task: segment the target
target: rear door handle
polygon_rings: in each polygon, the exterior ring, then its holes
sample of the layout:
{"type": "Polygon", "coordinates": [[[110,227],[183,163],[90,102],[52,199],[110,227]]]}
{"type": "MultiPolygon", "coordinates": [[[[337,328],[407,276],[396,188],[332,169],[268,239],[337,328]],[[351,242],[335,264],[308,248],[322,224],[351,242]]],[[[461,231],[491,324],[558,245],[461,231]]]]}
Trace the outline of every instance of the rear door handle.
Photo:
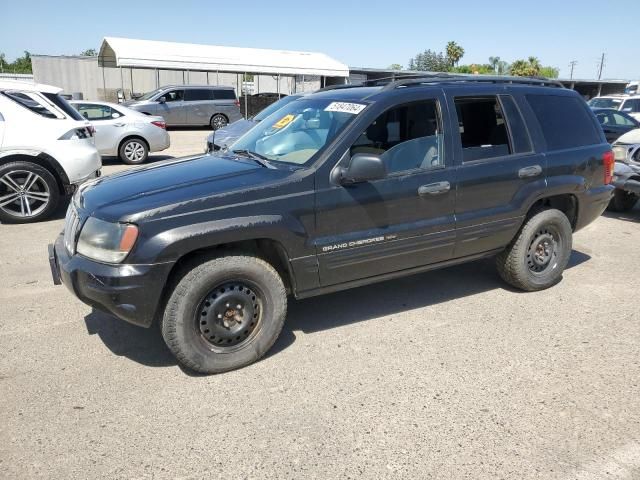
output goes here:
{"type": "Polygon", "coordinates": [[[449,182],[443,181],[444,182],[439,182],[421,186],[418,189],[418,196],[436,195],[445,193],[449,192],[451,187],[449,182]]]}
{"type": "Polygon", "coordinates": [[[113,125],[116,127],[122,127],[126,125],[123,123],[117,123],[113,125]]]}
{"type": "Polygon", "coordinates": [[[524,178],[533,177],[540,175],[542,172],[542,167],[539,165],[532,165],[534,166],[530,166],[522,168],[518,171],[518,175],[520,178],[524,178]]]}

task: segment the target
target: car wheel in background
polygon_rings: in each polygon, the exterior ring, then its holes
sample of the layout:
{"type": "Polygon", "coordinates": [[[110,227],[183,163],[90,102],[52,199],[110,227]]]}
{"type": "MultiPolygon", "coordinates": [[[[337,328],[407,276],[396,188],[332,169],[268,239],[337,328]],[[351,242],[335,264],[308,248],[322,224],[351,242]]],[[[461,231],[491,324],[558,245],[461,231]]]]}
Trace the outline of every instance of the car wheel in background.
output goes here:
{"type": "Polygon", "coordinates": [[[185,267],[183,275],[169,294],[162,322],[162,334],[169,348],[183,366],[202,373],[218,373],[239,368],[255,362],[269,350],[279,335],[284,323],[287,307],[287,296],[281,277],[271,265],[257,257],[241,255],[229,255],[208,260],[202,258],[185,267]]]}
{"type": "Polygon", "coordinates": [[[119,151],[119,157],[124,162],[131,165],[141,164],[145,162],[148,157],[148,148],[146,144],[143,140],[136,138],[125,140],[121,145],[119,151]]]}
{"type": "Polygon", "coordinates": [[[210,121],[210,125],[211,127],[214,131],[224,127],[228,124],[228,120],[227,119],[224,115],[220,114],[217,114],[212,117],[210,121]]]}
{"type": "Polygon", "coordinates": [[[0,221],[10,223],[27,223],[39,221],[45,219],[56,209],[60,196],[58,186],[55,178],[48,170],[34,163],[19,161],[0,166],[0,221]]]}
{"type": "Polygon", "coordinates": [[[515,287],[527,291],[535,291],[544,289],[554,285],[560,281],[563,272],[568,263],[572,249],[572,227],[566,215],[557,209],[550,209],[540,211],[529,218],[517,236],[507,248],[497,256],[497,268],[500,275],[506,282],[515,287]]]}
{"type": "Polygon", "coordinates": [[[616,212],[625,212],[630,210],[634,207],[637,202],[639,197],[635,194],[618,189],[616,189],[612,198],[607,208],[608,210],[616,212]]]}

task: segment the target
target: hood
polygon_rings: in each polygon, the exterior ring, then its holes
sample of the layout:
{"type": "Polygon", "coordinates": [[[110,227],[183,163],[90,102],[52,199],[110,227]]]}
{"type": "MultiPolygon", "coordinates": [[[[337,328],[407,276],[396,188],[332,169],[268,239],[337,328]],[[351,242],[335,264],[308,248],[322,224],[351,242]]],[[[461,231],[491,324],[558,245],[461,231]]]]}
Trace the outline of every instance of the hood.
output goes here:
{"type": "Polygon", "coordinates": [[[279,180],[290,174],[290,170],[265,168],[248,159],[233,156],[205,155],[161,162],[149,166],[129,170],[109,176],[99,178],[82,186],[77,200],[81,208],[88,213],[109,221],[134,220],[139,214],[148,217],[168,211],[176,213],[176,208],[181,211],[196,210],[191,204],[196,202],[199,209],[223,203],[226,194],[234,191],[240,193],[249,188],[279,180]]]}
{"type": "Polygon", "coordinates": [[[617,139],[614,143],[614,145],[619,144],[640,144],[640,128],[629,131],[624,134],[617,139]]]}
{"type": "Polygon", "coordinates": [[[228,146],[258,123],[257,121],[251,120],[240,119],[212,133],[212,136],[215,144],[222,148],[228,146]]]}

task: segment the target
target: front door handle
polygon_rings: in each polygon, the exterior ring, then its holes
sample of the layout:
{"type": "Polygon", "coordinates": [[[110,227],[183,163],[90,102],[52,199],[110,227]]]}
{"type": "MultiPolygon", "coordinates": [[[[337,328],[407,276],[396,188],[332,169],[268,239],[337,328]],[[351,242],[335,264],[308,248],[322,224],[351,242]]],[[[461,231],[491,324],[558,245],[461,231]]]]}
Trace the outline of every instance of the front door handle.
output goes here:
{"type": "Polygon", "coordinates": [[[113,125],[116,127],[122,127],[126,125],[123,123],[117,123],[113,125]]]}
{"type": "Polygon", "coordinates": [[[522,168],[518,171],[518,175],[520,178],[524,178],[533,177],[540,175],[542,172],[542,167],[539,165],[532,165],[534,166],[530,166],[522,168]]]}
{"type": "Polygon", "coordinates": [[[421,186],[418,189],[418,196],[436,195],[445,193],[449,192],[451,187],[449,182],[443,181],[444,182],[439,182],[421,186]]]}

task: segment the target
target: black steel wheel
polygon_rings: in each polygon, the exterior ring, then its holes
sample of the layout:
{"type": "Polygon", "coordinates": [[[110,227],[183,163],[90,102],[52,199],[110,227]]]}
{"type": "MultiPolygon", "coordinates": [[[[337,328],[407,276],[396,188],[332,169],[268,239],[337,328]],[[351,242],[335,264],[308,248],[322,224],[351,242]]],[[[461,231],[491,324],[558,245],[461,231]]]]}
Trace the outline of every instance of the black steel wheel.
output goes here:
{"type": "Polygon", "coordinates": [[[287,299],[283,282],[276,270],[262,259],[247,255],[232,255],[212,259],[200,258],[192,260],[174,280],[174,285],[167,301],[162,320],[162,333],[166,343],[181,364],[190,369],[204,373],[218,373],[242,367],[254,362],[263,356],[275,342],[282,328],[286,314],[287,299]]]}
{"type": "Polygon", "coordinates": [[[515,287],[527,291],[533,291],[545,289],[555,284],[561,280],[562,274],[568,263],[572,249],[572,228],[567,216],[561,211],[554,209],[549,209],[532,213],[518,234],[502,253],[497,256],[496,263],[499,274],[506,282],[515,287]]]}

